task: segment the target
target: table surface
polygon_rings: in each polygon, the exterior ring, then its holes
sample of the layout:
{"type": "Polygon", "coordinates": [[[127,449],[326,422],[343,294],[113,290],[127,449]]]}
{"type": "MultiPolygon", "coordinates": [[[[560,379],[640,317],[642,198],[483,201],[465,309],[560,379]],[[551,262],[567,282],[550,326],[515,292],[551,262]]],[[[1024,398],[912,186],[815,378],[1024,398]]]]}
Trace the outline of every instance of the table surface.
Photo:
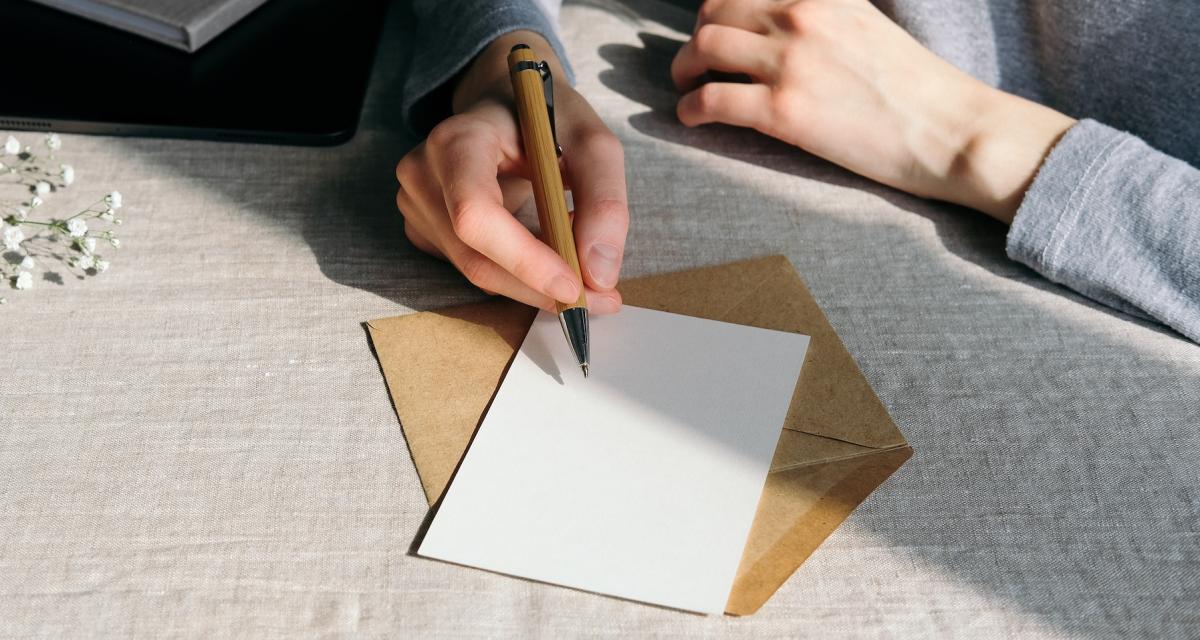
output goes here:
{"type": "Polygon", "coordinates": [[[581,88],[626,146],[632,216],[626,277],[782,253],[795,265],[918,453],[868,500],[755,616],[706,618],[452,566],[408,554],[428,509],[362,321],[483,298],[450,268],[410,248],[394,205],[393,166],[410,142],[397,121],[404,18],[392,15],[358,136],[344,146],[324,149],[68,136],[61,157],[77,167],[79,182],[46,205],[63,207],[115,188],[126,194],[124,244],[109,272],[86,282],[38,282],[0,308],[0,350],[7,362],[0,391],[0,637],[380,635],[402,637],[516,636],[851,637],[1183,637],[1200,629],[1200,348],[1174,333],[1100,307],[1005,259],[1003,227],[965,210],[919,200],[878,186],[752,132],[723,128],[685,129],[675,121],[667,65],[693,18],[668,3],[588,0],[564,7],[562,25],[581,88]]]}

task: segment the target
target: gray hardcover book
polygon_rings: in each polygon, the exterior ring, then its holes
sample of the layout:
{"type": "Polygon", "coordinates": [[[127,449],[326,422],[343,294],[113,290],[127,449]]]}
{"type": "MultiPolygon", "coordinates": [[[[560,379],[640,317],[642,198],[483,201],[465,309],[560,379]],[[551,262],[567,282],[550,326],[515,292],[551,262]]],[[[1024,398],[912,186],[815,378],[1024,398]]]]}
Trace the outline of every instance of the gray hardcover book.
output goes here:
{"type": "Polygon", "coordinates": [[[145,37],[191,52],[195,51],[264,3],[267,0],[33,0],[42,4],[145,37]]]}

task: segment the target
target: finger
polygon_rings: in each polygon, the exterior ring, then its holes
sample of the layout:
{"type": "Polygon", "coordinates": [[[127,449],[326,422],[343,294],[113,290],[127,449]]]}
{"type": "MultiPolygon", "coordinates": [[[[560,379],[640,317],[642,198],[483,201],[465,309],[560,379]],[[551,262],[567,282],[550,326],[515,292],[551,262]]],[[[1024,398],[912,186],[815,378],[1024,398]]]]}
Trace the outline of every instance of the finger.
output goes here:
{"type": "Polygon", "coordinates": [[[543,308],[552,308],[554,303],[552,298],[528,286],[502,267],[479,252],[458,241],[451,241],[449,246],[444,247],[446,255],[450,261],[472,284],[489,293],[502,295],[532,306],[543,308]]]}
{"type": "MultiPolygon", "coordinates": [[[[555,299],[534,290],[485,256],[463,244],[459,243],[456,247],[446,252],[451,262],[463,273],[472,284],[493,295],[502,295],[532,306],[550,311],[555,311],[555,299]]],[[[621,309],[622,301],[619,292],[586,290],[589,312],[601,315],[615,313],[621,309]]]]}
{"type": "Polygon", "coordinates": [[[758,81],[773,77],[775,66],[769,53],[773,46],[768,37],[737,28],[715,24],[700,27],[693,37],[680,50],[672,61],[671,74],[675,86],[681,91],[688,91],[696,86],[704,74],[710,71],[745,74],[758,81]]]}
{"type": "Polygon", "coordinates": [[[619,312],[623,303],[620,293],[614,289],[610,291],[600,292],[588,289],[587,292],[587,298],[589,314],[602,315],[607,315],[619,312]]]}
{"type": "Polygon", "coordinates": [[[477,139],[464,135],[437,152],[437,166],[449,219],[456,235],[467,245],[485,256],[534,290],[564,302],[572,302],[577,299],[582,285],[568,266],[551,248],[537,239],[505,207],[497,173],[497,157],[480,148],[477,139]]]}
{"type": "Polygon", "coordinates": [[[708,0],[699,8],[694,33],[701,27],[708,24],[719,24],[734,27],[755,33],[766,34],[769,29],[769,3],[762,0],[708,0]]]}
{"type": "Polygon", "coordinates": [[[421,251],[435,256],[442,257],[441,251],[431,242],[409,221],[405,219],[404,228],[404,232],[406,237],[414,247],[421,251]]]}
{"type": "Polygon", "coordinates": [[[614,289],[618,281],[629,221],[623,151],[619,140],[602,125],[598,125],[572,143],[566,164],[566,172],[572,176],[574,211],[574,230],[581,268],[586,284],[596,290],[603,291],[614,289]]]}
{"type": "Polygon", "coordinates": [[[737,126],[754,128],[762,131],[766,126],[764,114],[771,97],[769,88],[760,84],[708,83],[684,95],[677,104],[677,115],[683,124],[690,127],[716,122],[737,126]]]}

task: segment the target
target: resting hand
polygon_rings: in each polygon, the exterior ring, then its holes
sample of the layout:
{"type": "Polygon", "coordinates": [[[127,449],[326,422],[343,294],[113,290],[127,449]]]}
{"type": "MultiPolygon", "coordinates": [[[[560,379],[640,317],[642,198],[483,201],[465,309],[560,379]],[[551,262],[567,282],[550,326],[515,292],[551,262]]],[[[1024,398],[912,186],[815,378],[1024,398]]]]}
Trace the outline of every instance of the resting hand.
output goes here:
{"type": "Polygon", "coordinates": [[[702,6],[694,35],[679,52],[672,65],[672,78],[683,94],[676,110],[681,121],[688,127],[713,122],[749,127],[783,140],[865,176],[916,195],[952,201],[1010,221],[1045,154],[1075,121],[1053,110],[987,86],[934,55],[865,0],[709,0],[702,6]],[[748,75],[750,83],[716,82],[699,84],[708,70],[748,75]]]}
{"type": "Polygon", "coordinates": [[[582,97],[557,79],[565,77],[547,42],[533,32],[513,32],[490,44],[461,78],[454,94],[454,115],[441,122],[420,145],[402,159],[396,169],[400,187],[396,202],[405,219],[405,234],[418,249],[449,259],[476,287],[545,309],[553,309],[554,301],[575,302],[581,287],[585,287],[590,311],[609,314],[620,310],[621,297],[616,289],[628,223],[628,215],[622,146],[582,97]],[[511,214],[531,196],[523,148],[513,109],[512,93],[506,62],[508,50],[517,42],[529,43],[540,57],[549,60],[556,79],[554,90],[558,140],[564,149],[563,173],[575,199],[574,231],[583,275],[582,283],[562,258],[529,231],[511,214]]]}

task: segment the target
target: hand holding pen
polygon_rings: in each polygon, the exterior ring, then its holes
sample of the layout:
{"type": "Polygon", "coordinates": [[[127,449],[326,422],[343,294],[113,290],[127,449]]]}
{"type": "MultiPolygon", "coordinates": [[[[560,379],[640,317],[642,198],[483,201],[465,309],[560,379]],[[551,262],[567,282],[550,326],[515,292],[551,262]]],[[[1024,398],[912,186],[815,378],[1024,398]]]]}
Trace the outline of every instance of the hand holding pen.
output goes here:
{"type": "Polygon", "coordinates": [[[396,170],[401,187],[396,201],[405,219],[405,231],[412,243],[424,251],[447,258],[478,287],[544,309],[555,309],[555,302],[574,303],[583,289],[589,310],[596,315],[619,311],[621,298],[616,289],[628,223],[623,154],[620,144],[582,97],[561,80],[555,81],[556,133],[560,144],[568,150],[561,162],[563,177],[575,203],[573,227],[583,281],[557,253],[522,225],[511,213],[530,199],[530,172],[516,119],[506,54],[517,43],[530,43],[539,60],[546,59],[556,78],[564,78],[549,46],[534,32],[515,32],[499,38],[479,55],[457,83],[454,99],[454,114],[435,127],[425,142],[406,155],[396,170]]]}

